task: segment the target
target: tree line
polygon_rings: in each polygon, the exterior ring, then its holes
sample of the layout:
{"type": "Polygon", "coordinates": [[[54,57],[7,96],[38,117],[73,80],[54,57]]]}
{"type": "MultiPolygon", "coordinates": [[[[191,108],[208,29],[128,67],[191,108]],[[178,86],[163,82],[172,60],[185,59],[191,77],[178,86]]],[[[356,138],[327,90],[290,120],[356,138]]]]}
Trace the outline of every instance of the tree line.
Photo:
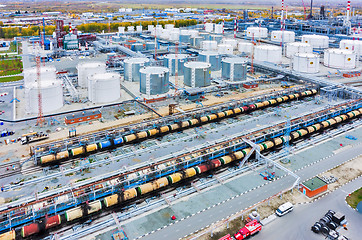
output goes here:
{"type": "MultiPolygon", "coordinates": [[[[118,31],[118,27],[138,26],[142,25],[143,30],[147,30],[148,25],[154,25],[158,24],[163,26],[166,24],[173,24],[177,27],[185,27],[194,25],[198,24],[198,21],[193,19],[187,19],[185,20],[175,20],[159,21],[155,20],[151,21],[122,22],[110,23],[89,23],[78,25],[77,28],[80,31],[90,33],[113,32],[118,31]]],[[[11,27],[3,27],[0,21],[0,38],[10,39],[15,37],[26,36],[39,36],[40,32],[43,31],[42,26],[31,26],[21,27],[17,26],[11,27]]],[[[55,25],[49,25],[45,27],[45,35],[51,35],[55,30],[55,25]]],[[[64,31],[68,32],[70,26],[64,26],[64,31]]]]}

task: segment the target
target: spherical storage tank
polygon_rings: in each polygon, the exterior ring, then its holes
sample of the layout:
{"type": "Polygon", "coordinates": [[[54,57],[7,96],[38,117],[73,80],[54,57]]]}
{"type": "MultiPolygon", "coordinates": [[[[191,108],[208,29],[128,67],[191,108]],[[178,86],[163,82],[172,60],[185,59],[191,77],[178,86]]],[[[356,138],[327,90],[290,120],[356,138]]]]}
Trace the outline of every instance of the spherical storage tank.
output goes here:
{"type": "Polygon", "coordinates": [[[42,109],[43,113],[47,113],[56,111],[63,106],[63,93],[62,82],[56,79],[55,67],[42,67],[40,74],[40,84],[37,81],[37,73],[36,68],[28,69],[24,70],[24,84],[26,104],[26,111],[29,113],[38,113],[38,93],[39,85],[42,98],[42,109]]]}
{"type": "Polygon", "coordinates": [[[314,48],[328,48],[329,46],[329,38],[328,36],[318,35],[302,35],[302,40],[300,41],[304,43],[308,43],[314,48]]]}
{"type": "Polygon", "coordinates": [[[227,44],[219,44],[218,47],[218,53],[221,54],[233,54],[233,47],[231,45],[227,44]]]}
{"type": "Polygon", "coordinates": [[[210,70],[215,71],[216,71],[220,70],[221,66],[221,59],[220,55],[216,52],[212,51],[202,51],[200,54],[199,52],[198,61],[203,62],[207,62],[211,64],[211,66],[210,70]]]}
{"type": "Polygon", "coordinates": [[[140,69],[140,78],[141,76],[140,85],[140,92],[144,94],[151,95],[155,95],[167,93],[169,89],[169,69],[168,69],[164,67],[144,67],[140,69]]]}
{"type": "Polygon", "coordinates": [[[106,103],[114,101],[120,98],[120,77],[118,74],[114,73],[97,73],[88,77],[88,99],[93,103],[106,103]]]}
{"type": "Polygon", "coordinates": [[[252,38],[252,37],[257,38],[266,38],[268,35],[268,29],[263,27],[248,27],[246,31],[246,36],[252,38]]]}
{"type": "Polygon", "coordinates": [[[253,44],[249,42],[238,42],[238,50],[239,52],[248,54],[252,52],[253,44]]]}
{"type": "Polygon", "coordinates": [[[313,48],[312,47],[309,43],[297,42],[293,42],[291,43],[287,43],[286,46],[286,57],[291,58],[297,53],[311,53],[313,52],[313,48]]]}
{"type": "Polygon", "coordinates": [[[340,43],[340,48],[342,49],[351,50],[355,52],[359,55],[361,56],[362,54],[362,41],[358,40],[341,40],[340,43]]]}
{"type": "Polygon", "coordinates": [[[287,43],[291,42],[295,42],[295,32],[289,31],[282,31],[278,30],[280,31],[272,31],[271,34],[271,41],[276,42],[283,42],[287,43]]]}
{"type": "Polygon", "coordinates": [[[188,62],[184,64],[184,83],[186,86],[193,87],[205,87],[210,85],[211,83],[210,74],[210,70],[211,64],[206,62],[188,62]]]}
{"type": "Polygon", "coordinates": [[[281,47],[268,45],[260,45],[255,47],[255,54],[254,56],[256,61],[264,61],[273,63],[277,64],[281,63],[282,59],[282,51],[281,47]]]}
{"type": "Polygon", "coordinates": [[[293,57],[293,70],[296,71],[306,73],[315,73],[319,72],[319,64],[320,60],[319,55],[311,53],[296,53],[293,57]]]}
{"type": "Polygon", "coordinates": [[[140,74],[139,72],[140,68],[144,67],[149,61],[149,59],[147,58],[129,58],[124,60],[124,79],[128,81],[135,82],[139,82],[140,80],[140,74]]]}
{"type": "Polygon", "coordinates": [[[86,88],[88,83],[88,76],[92,75],[96,73],[105,73],[106,71],[106,67],[105,63],[101,62],[80,62],[77,67],[78,73],[78,85],[83,88],[86,88]]]}
{"type": "Polygon", "coordinates": [[[245,61],[241,58],[224,58],[222,61],[222,77],[225,79],[232,81],[238,81],[245,80],[246,78],[247,68],[246,61],[245,61]]]}
{"type": "MultiPolygon", "coordinates": [[[[168,68],[170,73],[170,75],[174,76],[175,75],[175,71],[176,55],[174,54],[166,54],[164,58],[164,66],[168,68]]],[[[178,76],[180,76],[184,74],[184,64],[187,60],[188,55],[186,54],[177,54],[177,58],[178,68],[177,66],[178,72],[178,76]]]]}
{"type": "Polygon", "coordinates": [[[217,41],[202,41],[201,44],[201,48],[204,50],[217,50],[217,41]]]}
{"type": "Polygon", "coordinates": [[[357,54],[354,52],[349,50],[341,49],[328,49],[324,51],[324,65],[331,68],[346,69],[352,69],[356,67],[356,62],[357,54]]]}

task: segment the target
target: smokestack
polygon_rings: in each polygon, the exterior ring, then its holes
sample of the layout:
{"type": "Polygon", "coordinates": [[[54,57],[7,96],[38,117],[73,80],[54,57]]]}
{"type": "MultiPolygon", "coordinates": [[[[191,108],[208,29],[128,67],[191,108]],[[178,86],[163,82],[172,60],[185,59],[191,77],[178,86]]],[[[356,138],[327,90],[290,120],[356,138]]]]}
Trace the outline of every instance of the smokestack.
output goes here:
{"type": "Polygon", "coordinates": [[[69,22],[69,35],[72,31],[72,29],[71,22],[69,22]]]}
{"type": "Polygon", "coordinates": [[[282,9],[281,18],[281,22],[285,21],[284,20],[284,0],[282,0],[282,9]]]}
{"type": "Polygon", "coordinates": [[[234,30],[234,38],[236,38],[237,24],[237,17],[235,17],[234,30]]]}
{"type": "Polygon", "coordinates": [[[350,19],[350,1],[347,1],[347,15],[346,17],[347,23],[350,19]]]}

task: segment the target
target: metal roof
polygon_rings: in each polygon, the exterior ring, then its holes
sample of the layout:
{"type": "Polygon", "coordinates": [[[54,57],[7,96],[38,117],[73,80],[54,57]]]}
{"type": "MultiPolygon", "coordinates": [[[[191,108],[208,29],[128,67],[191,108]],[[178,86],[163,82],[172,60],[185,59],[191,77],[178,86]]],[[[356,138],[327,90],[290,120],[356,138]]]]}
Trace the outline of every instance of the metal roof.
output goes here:
{"type": "Polygon", "coordinates": [[[92,116],[97,114],[101,114],[101,111],[99,110],[87,110],[89,111],[75,112],[77,113],[68,114],[64,117],[69,120],[73,119],[77,119],[78,118],[92,116]]]}
{"type": "Polygon", "coordinates": [[[318,177],[315,177],[311,179],[302,183],[302,185],[309,189],[309,190],[313,191],[322,187],[326,185],[327,185],[327,183],[323,181],[323,180],[318,177]]]}

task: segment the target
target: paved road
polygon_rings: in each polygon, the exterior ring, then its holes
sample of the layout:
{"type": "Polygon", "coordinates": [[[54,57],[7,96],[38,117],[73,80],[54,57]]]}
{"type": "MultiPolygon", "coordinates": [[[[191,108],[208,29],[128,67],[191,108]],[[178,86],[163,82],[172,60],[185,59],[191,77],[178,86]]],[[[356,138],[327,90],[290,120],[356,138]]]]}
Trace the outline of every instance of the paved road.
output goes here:
{"type": "Polygon", "coordinates": [[[362,186],[362,176],[356,180],[342,187],[319,200],[311,204],[299,205],[295,207],[294,211],[276,220],[265,227],[260,233],[253,237],[253,240],[272,239],[292,239],[296,240],[315,239],[324,239],[323,234],[315,234],[310,229],[313,224],[317,221],[330,209],[341,212],[346,215],[346,218],[348,222],[348,231],[344,234],[352,239],[360,239],[360,228],[362,225],[362,214],[359,213],[351,209],[345,202],[345,196],[349,193],[362,186]]]}
{"type": "MultiPolygon", "coordinates": [[[[188,234],[200,229],[247,207],[277,193],[282,190],[291,186],[294,180],[291,176],[289,176],[271,183],[224,203],[172,225],[147,236],[141,239],[176,239],[181,238],[188,234]]],[[[350,159],[362,153],[362,145],[357,146],[338,153],[329,158],[327,158],[309,167],[303,169],[297,172],[302,181],[316,175],[350,159]]],[[[289,240],[293,238],[285,238],[289,240]]]]}

